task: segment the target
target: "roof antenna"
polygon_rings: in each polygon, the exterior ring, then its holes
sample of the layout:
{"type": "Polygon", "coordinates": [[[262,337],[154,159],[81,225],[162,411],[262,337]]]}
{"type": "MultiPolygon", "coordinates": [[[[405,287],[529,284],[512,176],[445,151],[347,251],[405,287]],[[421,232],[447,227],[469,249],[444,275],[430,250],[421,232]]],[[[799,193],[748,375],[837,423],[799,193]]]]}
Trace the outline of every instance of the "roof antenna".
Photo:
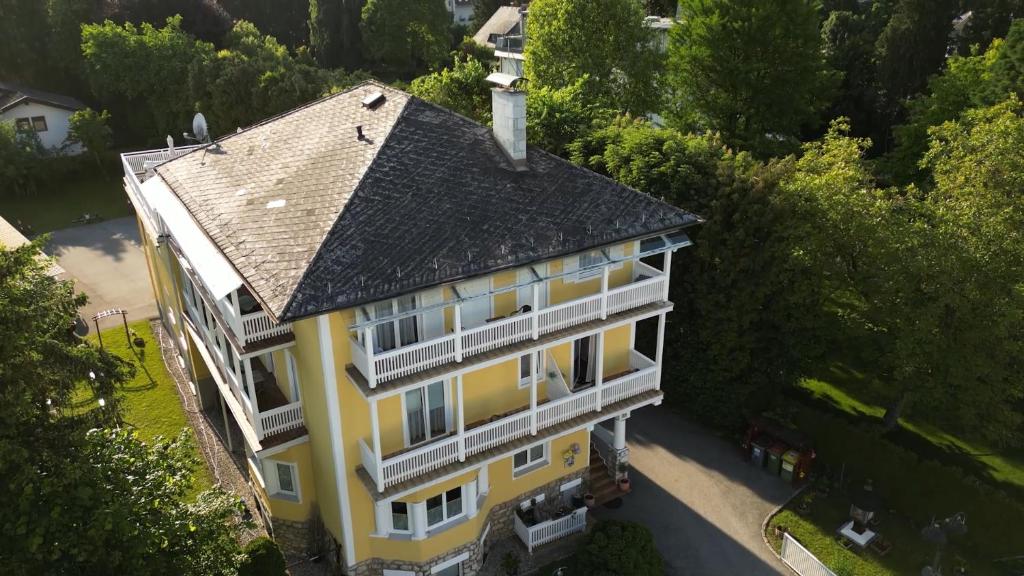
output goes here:
{"type": "Polygon", "coordinates": [[[363,132],[363,128],[362,125],[357,125],[356,128],[357,134],[357,138],[359,141],[363,141],[367,139],[363,132]]]}
{"type": "Polygon", "coordinates": [[[434,270],[438,270],[438,262],[436,257],[434,258],[433,259],[433,267],[436,269],[434,270]]]}

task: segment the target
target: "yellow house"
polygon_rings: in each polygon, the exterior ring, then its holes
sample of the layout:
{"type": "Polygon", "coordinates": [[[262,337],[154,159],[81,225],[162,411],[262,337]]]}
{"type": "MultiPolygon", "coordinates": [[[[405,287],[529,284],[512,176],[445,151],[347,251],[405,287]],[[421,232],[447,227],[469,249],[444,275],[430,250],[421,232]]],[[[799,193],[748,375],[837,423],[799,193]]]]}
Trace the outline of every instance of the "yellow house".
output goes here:
{"type": "Polygon", "coordinates": [[[203,407],[237,433],[232,447],[248,455],[250,483],[274,537],[295,553],[320,553],[352,575],[476,574],[493,542],[512,538],[529,551],[586,528],[588,504],[614,496],[627,465],[626,419],[634,408],[661,402],[661,365],[672,251],[690,244],[683,230],[699,218],[525,144],[525,95],[500,74],[493,92],[494,130],[382,84],[364,83],[205,145],[123,154],[126,189],[137,212],[159,310],[203,407]]]}

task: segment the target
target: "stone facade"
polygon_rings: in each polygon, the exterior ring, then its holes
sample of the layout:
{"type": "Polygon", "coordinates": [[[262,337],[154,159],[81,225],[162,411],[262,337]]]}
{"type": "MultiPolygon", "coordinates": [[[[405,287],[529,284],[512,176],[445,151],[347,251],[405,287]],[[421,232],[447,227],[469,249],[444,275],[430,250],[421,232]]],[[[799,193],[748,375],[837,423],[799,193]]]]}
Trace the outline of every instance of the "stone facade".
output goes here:
{"type": "Polygon", "coordinates": [[[310,522],[299,522],[286,520],[278,518],[273,518],[272,523],[273,537],[282,551],[291,556],[300,557],[305,557],[309,554],[311,532],[310,531],[310,522]]]}
{"type": "Polygon", "coordinates": [[[551,511],[558,507],[561,497],[560,486],[577,479],[582,479],[586,483],[589,469],[584,468],[492,507],[484,523],[485,528],[490,525],[486,539],[482,546],[478,537],[463,546],[455,548],[424,563],[398,561],[373,558],[360,563],[347,573],[351,576],[380,576],[384,569],[401,570],[419,576],[429,576],[432,567],[463,554],[468,554],[468,558],[463,561],[463,576],[476,576],[482,567],[492,543],[514,536],[514,521],[515,509],[523,502],[544,494],[544,501],[537,506],[542,512],[551,511]]]}

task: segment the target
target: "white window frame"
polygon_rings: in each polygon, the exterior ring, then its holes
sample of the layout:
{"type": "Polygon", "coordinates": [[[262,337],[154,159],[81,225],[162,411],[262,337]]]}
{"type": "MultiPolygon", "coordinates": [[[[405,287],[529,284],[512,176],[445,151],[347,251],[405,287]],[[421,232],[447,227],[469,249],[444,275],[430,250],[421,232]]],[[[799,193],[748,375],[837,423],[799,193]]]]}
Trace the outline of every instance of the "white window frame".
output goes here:
{"type": "MultiPolygon", "coordinates": [[[[379,324],[390,324],[394,332],[395,346],[392,350],[396,350],[406,346],[410,346],[424,341],[424,325],[422,309],[423,305],[421,294],[417,293],[412,295],[406,295],[387,301],[391,308],[391,318],[399,314],[398,300],[413,297],[416,314],[412,316],[416,324],[416,342],[402,345],[400,323],[405,318],[395,318],[391,320],[385,320],[379,324]]],[[[368,321],[378,320],[376,306],[385,302],[381,301],[364,305],[360,309],[359,315],[364,317],[368,321]]],[[[377,324],[370,329],[374,332],[374,352],[378,354],[386,352],[382,349],[378,350],[379,343],[376,334],[377,324]]],[[[365,334],[363,330],[359,330],[358,335],[359,340],[365,349],[366,344],[364,340],[365,334]]]]}
{"type": "Polygon", "coordinates": [[[550,444],[546,442],[535,444],[512,454],[513,478],[519,478],[534,471],[545,467],[550,464],[550,444]],[[516,455],[526,452],[527,460],[526,464],[519,466],[516,465],[516,455]],[[541,458],[534,459],[532,453],[534,449],[540,447],[542,451],[541,458]]]}
{"type": "Polygon", "coordinates": [[[584,270],[584,259],[593,255],[598,255],[611,272],[622,268],[624,263],[625,245],[616,245],[600,249],[591,250],[566,258],[563,262],[563,272],[575,269],[575,273],[564,275],[564,281],[569,283],[586,282],[600,277],[602,268],[596,267],[584,270]],[[611,260],[620,260],[613,263],[605,259],[604,254],[606,249],[611,260]]]}
{"type": "Polygon", "coordinates": [[[288,375],[290,385],[291,399],[292,402],[297,402],[301,401],[298,369],[296,361],[294,356],[290,350],[286,349],[284,352],[286,368],[288,375]]]}
{"type": "MultiPolygon", "coordinates": [[[[401,413],[403,432],[403,440],[406,448],[425,445],[437,440],[443,436],[429,436],[429,421],[426,428],[427,438],[421,442],[414,444],[411,443],[409,427],[408,425],[406,397],[407,393],[417,390],[426,390],[429,386],[439,381],[435,381],[404,391],[400,394],[401,402],[401,413]]],[[[454,423],[453,418],[453,405],[451,397],[450,380],[446,379],[440,381],[443,385],[443,392],[445,415],[445,425],[446,431],[445,435],[451,434],[454,423]]],[[[427,394],[422,394],[425,401],[427,398],[427,394]]]]}
{"type": "Polygon", "coordinates": [[[301,487],[298,470],[298,466],[294,463],[269,459],[262,459],[263,465],[262,470],[266,484],[266,489],[269,496],[278,498],[291,499],[301,503],[301,487]],[[290,470],[294,491],[286,491],[281,488],[278,472],[278,465],[287,466],[290,470]]]}
{"type": "Polygon", "coordinates": [[[464,572],[462,564],[465,561],[469,559],[469,552],[462,553],[462,554],[431,567],[430,574],[437,574],[456,565],[459,567],[458,574],[461,576],[464,572]]]}
{"type": "Polygon", "coordinates": [[[525,377],[522,376],[524,367],[523,366],[524,358],[527,363],[531,354],[537,355],[536,368],[538,383],[544,379],[544,354],[538,350],[518,357],[518,364],[517,368],[519,376],[518,389],[525,389],[530,387],[532,379],[529,375],[525,377]]]}
{"type": "Polygon", "coordinates": [[[414,526],[413,512],[414,508],[412,504],[408,502],[395,500],[395,501],[388,502],[388,521],[390,525],[390,533],[407,535],[413,533],[413,524],[414,526]],[[406,507],[407,529],[399,529],[394,526],[394,513],[391,507],[395,504],[404,504],[406,507]]]}
{"type": "Polygon", "coordinates": [[[442,492],[425,500],[423,511],[427,516],[424,521],[428,532],[436,532],[451,524],[467,515],[467,504],[465,486],[459,486],[442,492]],[[430,524],[429,511],[429,506],[425,502],[438,496],[441,496],[442,502],[441,508],[443,515],[442,520],[434,524],[430,524]],[[455,489],[459,490],[460,494],[461,508],[458,514],[448,516],[448,504],[447,493],[455,489]]]}

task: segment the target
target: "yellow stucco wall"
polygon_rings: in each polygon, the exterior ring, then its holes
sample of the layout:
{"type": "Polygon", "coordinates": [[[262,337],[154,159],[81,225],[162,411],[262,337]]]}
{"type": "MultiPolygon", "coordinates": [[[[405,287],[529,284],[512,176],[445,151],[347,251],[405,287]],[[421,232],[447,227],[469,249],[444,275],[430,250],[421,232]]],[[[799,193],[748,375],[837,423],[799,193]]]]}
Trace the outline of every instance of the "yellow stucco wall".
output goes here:
{"type": "MultiPolygon", "coordinates": [[[[316,487],[312,464],[312,456],[310,444],[306,442],[267,457],[268,460],[295,464],[298,470],[299,492],[299,502],[285,498],[273,497],[254,478],[253,485],[257,495],[274,518],[300,522],[306,521],[310,516],[313,504],[316,500],[316,487]]],[[[247,460],[252,476],[251,461],[247,460]]]]}

